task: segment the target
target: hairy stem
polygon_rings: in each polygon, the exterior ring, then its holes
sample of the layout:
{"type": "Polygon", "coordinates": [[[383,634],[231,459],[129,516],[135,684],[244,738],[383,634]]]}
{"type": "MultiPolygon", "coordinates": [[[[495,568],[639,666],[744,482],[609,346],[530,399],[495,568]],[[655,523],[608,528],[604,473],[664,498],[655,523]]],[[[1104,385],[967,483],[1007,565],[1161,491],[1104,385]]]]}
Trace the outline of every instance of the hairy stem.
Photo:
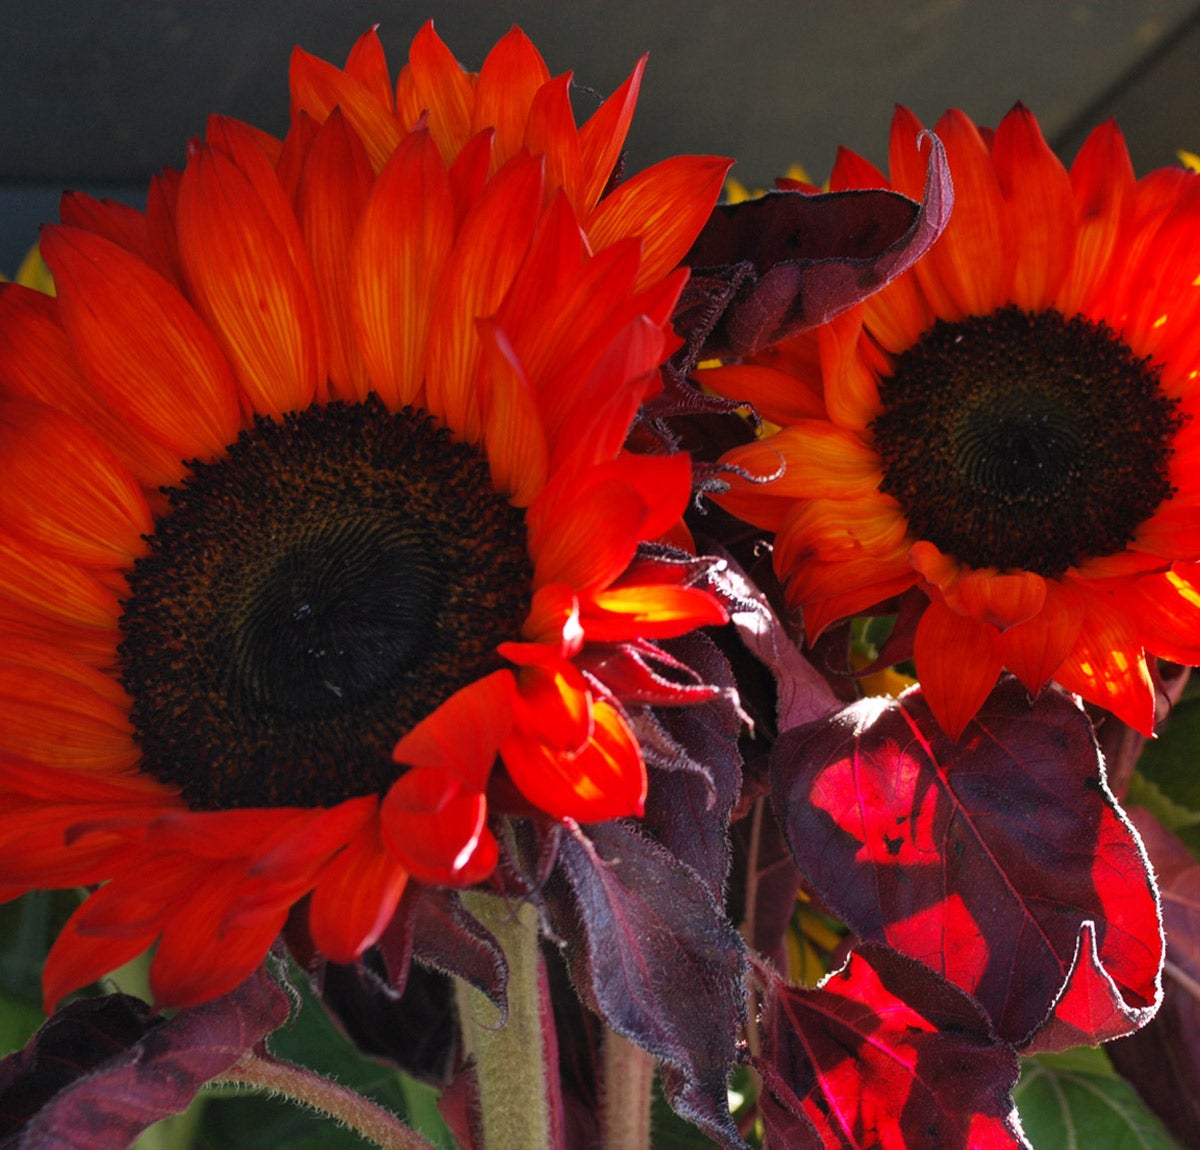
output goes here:
{"type": "Polygon", "coordinates": [[[611,1030],[604,1033],[601,1123],[603,1150],[650,1150],[650,1111],[654,1066],[653,1057],[645,1050],[611,1030]]]}
{"type": "Polygon", "coordinates": [[[464,892],[463,904],[497,939],[508,963],[507,1018],[481,992],[461,982],[456,985],[464,1042],[468,1053],[474,1056],[478,1078],[484,1150],[552,1150],[556,1147],[557,1049],[545,986],[538,914],[532,903],[515,904],[496,896],[478,892],[464,892]]]}
{"type": "Polygon", "coordinates": [[[305,1067],[270,1056],[248,1051],[235,1065],[211,1081],[242,1085],[281,1095],[341,1122],[384,1150],[436,1150],[431,1144],[387,1110],[353,1091],[305,1067]]]}

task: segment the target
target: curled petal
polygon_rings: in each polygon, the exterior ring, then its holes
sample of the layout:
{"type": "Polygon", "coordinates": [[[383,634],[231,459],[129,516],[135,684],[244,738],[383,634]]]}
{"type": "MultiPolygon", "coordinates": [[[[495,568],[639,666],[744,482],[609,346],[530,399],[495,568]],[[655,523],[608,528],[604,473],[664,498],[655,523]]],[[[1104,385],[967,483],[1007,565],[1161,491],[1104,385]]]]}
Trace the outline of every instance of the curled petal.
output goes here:
{"type": "Polygon", "coordinates": [[[643,814],[647,783],[646,769],[637,740],[618,711],[605,701],[597,701],[593,707],[593,734],[576,754],[557,750],[516,730],[500,751],[511,778],[526,798],[553,817],[586,823],[643,814]]]}

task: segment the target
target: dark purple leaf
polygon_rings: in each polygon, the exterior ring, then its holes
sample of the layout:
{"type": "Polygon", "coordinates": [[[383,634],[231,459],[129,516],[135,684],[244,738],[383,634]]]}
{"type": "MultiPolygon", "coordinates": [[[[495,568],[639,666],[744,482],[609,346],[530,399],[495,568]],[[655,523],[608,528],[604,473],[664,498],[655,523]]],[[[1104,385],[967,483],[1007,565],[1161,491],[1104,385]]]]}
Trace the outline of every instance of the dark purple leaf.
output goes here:
{"type": "Polygon", "coordinates": [[[714,577],[727,603],[730,619],[742,643],[772,674],[776,688],[776,729],[781,732],[825,717],[839,710],[842,704],[818,670],[802,654],[788,635],[784,626],[760,590],[752,583],[734,559],[726,557],[724,567],[716,570],[714,577]]]}
{"type": "Polygon", "coordinates": [[[730,865],[729,817],[740,791],[742,762],[738,747],[741,719],[728,663],[705,635],[695,633],[670,642],[671,653],[690,666],[703,666],[705,680],[721,689],[721,693],[698,705],[632,713],[630,717],[649,767],[649,787],[643,826],[678,859],[696,870],[716,901],[723,899],[730,865]]]}
{"type": "Polygon", "coordinates": [[[1081,709],[1060,692],[1048,690],[1033,704],[1017,681],[1006,677],[956,743],[943,734],[918,691],[896,700],[864,699],[826,721],[782,735],[773,752],[773,803],[798,865],[830,910],[862,938],[886,943],[926,964],[978,998],[1007,1042],[1037,1050],[1106,1040],[1144,1025],[1158,1004],[1162,945],[1157,902],[1142,848],[1107,789],[1091,726],[1081,709]]]}
{"type": "Polygon", "coordinates": [[[124,1150],[148,1125],[186,1109],[203,1084],[227,1070],[288,1018],[290,1000],[262,967],[251,978],[221,998],[164,1019],[138,1000],[121,995],[72,1002],[47,1022],[23,1050],[0,1062],[0,1148],[11,1150],[124,1150]]]}
{"type": "Polygon", "coordinates": [[[563,839],[559,861],[570,893],[549,889],[548,904],[556,931],[565,940],[565,955],[577,993],[613,1030],[648,1050],[664,1064],[663,1085],[674,1109],[723,1144],[744,1147],[728,1109],[727,1084],[735,1060],[737,1038],[745,1017],[743,982],[746,961],[742,941],[696,873],[630,823],[616,822],[594,825],[563,839]]]}
{"type": "Polygon", "coordinates": [[[879,1150],[990,1150],[1029,1146],[1021,1133],[1010,1093],[1018,1077],[1018,1061],[1012,1049],[998,1039],[982,1011],[968,996],[925,967],[885,947],[868,944],[852,954],[845,965],[813,990],[788,986],[768,972],[762,1026],[762,1055],[754,1060],[769,1094],[762,1108],[768,1143],[794,1150],[873,1147],[879,1150]]]}
{"type": "Polygon", "coordinates": [[[783,339],[824,322],[862,301],[916,262],[939,237],[948,220],[954,194],[942,144],[927,133],[930,149],[923,203],[887,190],[861,190],[816,194],[793,191],[777,192],[735,205],[719,205],[684,261],[694,269],[674,322],[689,345],[689,362],[714,355],[750,356],[783,339]]]}
{"type": "Polygon", "coordinates": [[[1163,1005],[1154,1019],[1137,1033],[1113,1043],[1106,1048],[1117,1071],[1127,1078],[1178,1139],[1186,1146],[1200,1145],[1200,865],[1179,839],[1145,810],[1134,808],[1128,814],[1141,835],[1158,878],[1167,942],[1163,1005]]]}

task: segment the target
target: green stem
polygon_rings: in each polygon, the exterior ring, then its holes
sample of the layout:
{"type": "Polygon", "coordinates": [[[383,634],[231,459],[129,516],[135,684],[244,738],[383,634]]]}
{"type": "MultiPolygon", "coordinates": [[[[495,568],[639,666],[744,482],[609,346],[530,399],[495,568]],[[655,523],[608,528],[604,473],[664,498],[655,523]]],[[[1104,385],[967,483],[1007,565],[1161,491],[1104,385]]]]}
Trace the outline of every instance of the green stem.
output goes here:
{"type": "Polygon", "coordinates": [[[653,1057],[645,1050],[611,1030],[606,1030],[603,1040],[603,1068],[601,1117],[602,1145],[605,1150],[650,1150],[650,1122],[651,1092],[655,1068],[653,1057]]]}
{"type": "Polygon", "coordinates": [[[464,907],[498,940],[508,965],[507,1018],[481,992],[460,981],[456,985],[463,1037],[467,1053],[474,1056],[478,1081],[484,1150],[552,1150],[553,1118],[549,1090],[557,1084],[557,1066],[549,1066],[552,1050],[547,1044],[542,1013],[543,965],[537,909],[530,903],[515,904],[493,895],[477,892],[463,892],[464,907]]]}
{"type": "Polygon", "coordinates": [[[212,1082],[239,1084],[278,1094],[336,1119],[384,1150],[437,1150],[431,1144],[384,1108],[349,1089],[305,1067],[269,1056],[258,1055],[250,1050],[226,1072],[216,1077],[212,1082]]]}

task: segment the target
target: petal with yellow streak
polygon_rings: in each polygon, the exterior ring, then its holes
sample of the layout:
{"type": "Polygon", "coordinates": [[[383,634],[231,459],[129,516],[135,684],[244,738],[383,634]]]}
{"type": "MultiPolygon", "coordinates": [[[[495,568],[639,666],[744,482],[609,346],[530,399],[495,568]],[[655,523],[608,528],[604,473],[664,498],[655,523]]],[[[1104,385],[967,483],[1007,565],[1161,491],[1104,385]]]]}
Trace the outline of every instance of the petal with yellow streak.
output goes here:
{"type": "Polygon", "coordinates": [[[624,238],[635,237],[642,241],[642,260],[637,282],[639,288],[657,280],[679,265],[707,220],[720,194],[731,161],[718,157],[695,156],[670,158],[651,166],[624,182],[602,199],[586,222],[585,228],[594,249],[598,251],[624,238]]]}
{"type": "Polygon", "coordinates": [[[242,425],[237,387],[229,365],[212,334],[176,288],[138,258],[108,240],[74,228],[49,227],[42,233],[43,252],[57,280],[62,322],[89,381],[117,415],[181,460],[217,458],[237,437],[242,425]]]}
{"type": "Polygon", "coordinates": [[[38,404],[0,403],[0,526],[62,560],[97,567],[121,567],[146,552],[145,538],[152,530],[152,522],[141,487],[117,459],[111,448],[90,430],[63,413],[38,404]]]}
{"type": "Polygon", "coordinates": [[[454,209],[446,169],[428,132],[418,130],[405,139],[380,174],[361,221],[352,257],[352,298],[355,329],[372,387],[390,409],[396,410],[414,401],[423,383],[429,327],[443,267],[454,241],[454,209]]]}

